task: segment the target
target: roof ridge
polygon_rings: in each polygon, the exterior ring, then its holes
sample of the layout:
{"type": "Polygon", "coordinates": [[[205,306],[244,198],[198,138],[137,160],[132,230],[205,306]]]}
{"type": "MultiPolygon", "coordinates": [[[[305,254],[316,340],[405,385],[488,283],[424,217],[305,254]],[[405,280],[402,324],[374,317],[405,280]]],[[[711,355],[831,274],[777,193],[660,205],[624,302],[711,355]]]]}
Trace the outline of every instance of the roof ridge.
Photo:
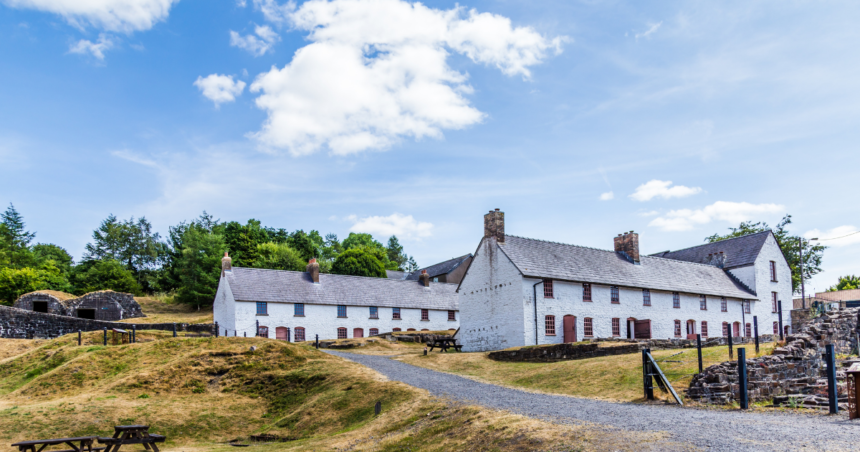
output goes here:
{"type": "MultiPolygon", "coordinates": [[[[761,234],[772,233],[772,230],[768,229],[768,230],[758,232],[744,235],[742,236],[725,239],[714,242],[710,242],[706,243],[685,248],[681,248],[676,250],[670,250],[666,252],[661,252],[657,254],[669,254],[701,247],[705,246],[712,245],[722,242],[726,242],[739,239],[746,238],[761,234]]],[[[651,257],[656,257],[655,255],[651,257]]]]}
{"type": "MultiPolygon", "coordinates": [[[[589,249],[599,251],[603,251],[611,253],[615,253],[614,250],[603,249],[592,247],[585,246],[581,245],[571,244],[558,242],[546,240],[523,237],[509,234],[506,234],[506,237],[514,237],[520,239],[548,243],[573,247],[580,248],[589,249]]],[[[504,246],[504,243],[500,244],[504,246]]]]}

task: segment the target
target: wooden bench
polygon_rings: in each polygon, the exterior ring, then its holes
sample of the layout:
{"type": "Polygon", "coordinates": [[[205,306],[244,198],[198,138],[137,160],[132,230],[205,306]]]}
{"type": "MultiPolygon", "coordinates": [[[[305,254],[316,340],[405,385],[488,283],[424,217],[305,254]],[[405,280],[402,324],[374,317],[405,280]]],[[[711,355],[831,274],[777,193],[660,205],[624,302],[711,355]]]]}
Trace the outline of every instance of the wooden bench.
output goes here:
{"type": "Polygon", "coordinates": [[[12,444],[11,447],[18,447],[20,452],[42,452],[46,447],[54,445],[63,444],[69,445],[71,449],[56,451],[48,451],[51,452],[65,452],[100,451],[105,449],[104,447],[94,448],[92,446],[97,437],[92,436],[80,437],[39,440],[24,441],[12,444]],[[79,446],[74,444],[79,442],[79,446]],[[37,446],[42,446],[37,448],[37,446]]]}
{"type": "Polygon", "coordinates": [[[122,445],[138,444],[142,444],[147,451],[160,452],[156,443],[162,443],[166,440],[164,435],[151,434],[148,432],[149,426],[139,425],[128,425],[126,426],[115,426],[115,432],[114,436],[110,438],[104,437],[98,437],[98,442],[102,444],[106,444],[105,452],[118,452],[122,445]]]}

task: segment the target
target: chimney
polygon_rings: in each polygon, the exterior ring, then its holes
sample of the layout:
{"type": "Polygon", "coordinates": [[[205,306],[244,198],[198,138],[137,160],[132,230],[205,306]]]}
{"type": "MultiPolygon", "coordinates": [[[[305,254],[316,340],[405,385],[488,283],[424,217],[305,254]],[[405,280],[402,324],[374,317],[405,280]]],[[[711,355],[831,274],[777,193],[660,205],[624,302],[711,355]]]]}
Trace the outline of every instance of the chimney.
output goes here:
{"type": "Polygon", "coordinates": [[[233,259],[228,256],[228,252],[225,252],[223,257],[221,261],[222,267],[222,272],[221,276],[224,277],[227,271],[228,272],[232,272],[232,260],[233,259]]]}
{"type": "Polygon", "coordinates": [[[430,277],[426,270],[422,270],[422,271],[419,277],[419,280],[424,286],[425,287],[429,288],[430,284],[430,277]]]}
{"type": "Polygon", "coordinates": [[[705,263],[709,265],[715,266],[724,269],[727,257],[724,252],[720,251],[721,252],[709,254],[705,263]]]}
{"type": "Polygon", "coordinates": [[[306,272],[309,273],[314,284],[319,284],[320,282],[319,275],[320,277],[320,267],[315,258],[311,258],[306,268],[306,272]]]}
{"type": "Polygon", "coordinates": [[[636,265],[640,263],[639,245],[638,234],[631,230],[629,233],[619,234],[614,239],[614,248],[616,252],[621,252],[636,265]]]}
{"type": "Polygon", "coordinates": [[[487,238],[494,237],[499,244],[504,244],[505,240],[504,213],[497,209],[489,211],[489,213],[484,216],[484,237],[487,238]]]}

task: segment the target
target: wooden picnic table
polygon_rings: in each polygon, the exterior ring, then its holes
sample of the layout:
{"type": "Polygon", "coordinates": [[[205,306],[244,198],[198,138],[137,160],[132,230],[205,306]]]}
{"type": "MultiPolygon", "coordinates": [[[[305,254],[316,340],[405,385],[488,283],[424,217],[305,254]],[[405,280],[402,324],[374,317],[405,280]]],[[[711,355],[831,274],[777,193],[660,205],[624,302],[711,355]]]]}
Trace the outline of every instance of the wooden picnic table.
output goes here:
{"type": "Polygon", "coordinates": [[[434,348],[440,348],[443,352],[447,352],[448,348],[453,348],[458,351],[461,351],[462,345],[456,345],[456,339],[452,338],[442,338],[440,339],[434,339],[432,343],[428,344],[430,347],[430,351],[432,352],[434,348]]]}
{"type": "Polygon", "coordinates": [[[24,441],[12,444],[11,447],[18,447],[20,452],[40,452],[48,446],[62,444],[68,444],[72,449],[60,451],[49,451],[52,452],[77,452],[102,450],[106,448],[93,448],[92,446],[97,437],[95,436],[87,436],[85,437],[79,437],[52,439],[24,441]],[[79,446],[74,444],[79,442],[79,446]],[[41,446],[37,450],[36,446],[41,446]]]}
{"type": "Polygon", "coordinates": [[[154,443],[166,441],[163,435],[150,434],[148,431],[149,426],[139,425],[127,425],[125,426],[115,426],[115,435],[111,438],[99,437],[98,442],[107,445],[104,452],[118,452],[122,445],[133,444],[142,444],[146,450],[151,450],[154,452],[159,452],[158,446],[154,443]]]}

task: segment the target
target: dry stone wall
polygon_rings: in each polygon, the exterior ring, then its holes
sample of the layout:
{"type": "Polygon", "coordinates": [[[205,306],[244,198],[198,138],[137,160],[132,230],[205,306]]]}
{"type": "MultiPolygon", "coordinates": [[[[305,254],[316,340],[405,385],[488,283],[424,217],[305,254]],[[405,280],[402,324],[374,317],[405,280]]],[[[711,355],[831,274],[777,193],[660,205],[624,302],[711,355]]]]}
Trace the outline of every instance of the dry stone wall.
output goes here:
{"type": "Polygon", "coordinates": [[[516,362],[554,362],[566,360],[574,360],[633,353],[639,352],[639,345],[635,343],[621,345],[600,347],[597,342],[584,344],[578,343],[569,343],[547,346],[527,347],[516,350],[495,351],[488,354],[489,358],[497,361],[516,362]]]}
{"type": "Polygon", "coordinates": [[[47,313],[75,317],[80,317],[78,310],[90,310],[95,320],[113,321],[134,318],[146,317],[132,294],[107,290],[89,293],[80,297],[62,300],[49,293],[43,292],[34,292],[23,295],[15,301],[14,307],[30,311],[34,311],[34,302],[47,302],[47,313]]]}

